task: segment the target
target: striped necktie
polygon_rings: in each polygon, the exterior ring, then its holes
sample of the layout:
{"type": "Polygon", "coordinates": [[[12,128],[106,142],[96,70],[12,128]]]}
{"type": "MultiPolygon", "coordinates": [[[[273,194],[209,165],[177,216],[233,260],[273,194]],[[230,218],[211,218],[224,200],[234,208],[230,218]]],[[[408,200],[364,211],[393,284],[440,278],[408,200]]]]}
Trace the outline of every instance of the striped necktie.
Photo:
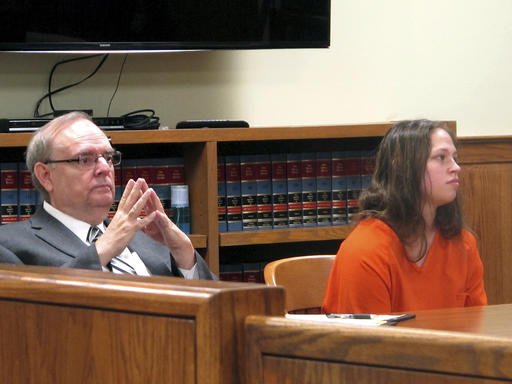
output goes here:
{"type": "MultiPolygon", "coordinates": [[[[137,274],[134,268],[124,260],[116,256],[106,265],[110,270],[114,272],[128,274],[136,275],[137,274]]],[[[87,237],[88,243],[92,244],[97,241],[97,239],[103,234],[100,228],[96,226],[91,226],[88,233],[87,237]]]]}

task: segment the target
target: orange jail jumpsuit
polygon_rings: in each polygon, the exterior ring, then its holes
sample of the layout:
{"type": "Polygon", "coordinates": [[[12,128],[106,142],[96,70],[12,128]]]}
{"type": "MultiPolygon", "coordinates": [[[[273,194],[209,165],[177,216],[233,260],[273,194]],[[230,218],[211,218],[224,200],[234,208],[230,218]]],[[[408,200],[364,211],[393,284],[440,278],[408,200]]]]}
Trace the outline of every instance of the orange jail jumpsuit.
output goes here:
{"type": "Polygon", "coordinates": [[[407,259],[405,250],[395,232],[381,220],[370,218],[359,223],[340,247],[328,281],[322,309],[326,313],[380,313],[401,312],[428,309],[486,305],[487,301],[483,279],[483,267],[474,236],[466,229],[456,238],[446,239],[436,233],[423,265],[419,267],[407,259]]]}

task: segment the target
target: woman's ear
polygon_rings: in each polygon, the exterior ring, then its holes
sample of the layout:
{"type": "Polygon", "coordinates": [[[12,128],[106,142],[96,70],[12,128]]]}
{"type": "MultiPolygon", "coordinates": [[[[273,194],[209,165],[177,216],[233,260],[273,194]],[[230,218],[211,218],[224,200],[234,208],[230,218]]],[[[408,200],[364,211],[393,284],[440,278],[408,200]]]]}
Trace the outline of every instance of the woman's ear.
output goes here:
{"type": "Polygon", "coordinates": [[[53,188],[53,182],[51,178],[51,173],[49,170],[48,165],[45,164],[41,162],[39,162],[35,164],[34,169],[34,174],[37,179],[42,186],[44,187],[47,192],[50,192],[53,188]]]}

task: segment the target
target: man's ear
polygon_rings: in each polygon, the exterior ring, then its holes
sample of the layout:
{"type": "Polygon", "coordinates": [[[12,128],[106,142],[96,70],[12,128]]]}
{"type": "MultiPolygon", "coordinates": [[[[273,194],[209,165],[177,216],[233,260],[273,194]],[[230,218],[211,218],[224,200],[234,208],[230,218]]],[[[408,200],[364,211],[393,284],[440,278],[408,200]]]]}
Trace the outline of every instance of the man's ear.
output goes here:
{"type": "Polygon", "coordinates": [[[34,174],[37,179],[42,186],[44,187],[47,192],[49,192],[53,190],[53,182],[51,178],[51,174],[49,170],[47,165],[41,162],[39,162],[35,164],[34,169],[34,174]]]}

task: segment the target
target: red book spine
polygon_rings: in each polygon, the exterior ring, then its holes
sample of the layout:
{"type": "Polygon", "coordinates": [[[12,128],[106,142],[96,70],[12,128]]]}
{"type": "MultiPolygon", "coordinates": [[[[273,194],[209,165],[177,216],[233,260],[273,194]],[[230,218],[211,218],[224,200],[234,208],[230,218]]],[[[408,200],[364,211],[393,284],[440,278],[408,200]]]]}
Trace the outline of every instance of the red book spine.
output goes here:
{"type": "Polygon", "coordinates": [[[35,212],[37,201],[37,192],[32,182],[32,178],[30,173],[25,164],[19,163],[19,206],[18,213],[19,211],[18,220],[20,221],[28,219],[35,212]]]}
{"type": "Polygon", "coordinates": [[[288,206],[289,227],[302,227],[302,172],[300,154],[294,153],[287,153],[287,184],[288,206]]]}
{"type": "Polygon", "coordinates": [[[347,178],[347,219],[350,224],[353,220],[354,215],[358,212],[359,208],[359,197],[362,189],[361,166],[361,162],[360,153],[356,152],[350,152],[349,157],[345,158],[344,161],[347,178]]]}
{"type": "Polygon", "coordinates": [[[116,212],[123,192],[122,175],[122,168],[119,164],[119,166],[115,166],[114,171],[114,177],[115,191],[114,200],[112,205],[108,213],[108,218],[112,219],[116,212]]]}
{"type": "Polygon", "coordinates": [[[242,212],[240,168],[240,158],[236,155],[225,156],[225,161],[226,165],[225,169],[226,173],[226,194],[227,216],[227,225],[228,231],[242,231],[242,212]]]}
{"type": "Polygon", "coordinates": [[[302,204],[303,226],[317,226],[317,199],[316,192],[317,194],[316,175],[316,154],[314,153],[306,152],[301,154],[302,184],[302,204]]]}
{"type": "Polygon", "coordinates": [[[171,186],[170,163],[173,161],[169,158],[157,158],[159,159],[154,159],[152,164],[153,168],[152,175],[152,187],[157,194],[162,204],[167,215],[171,218],[171,195],[170,184],[171,186]]]}
{"type": "Polygon", "coordinates": [[[284,228],[288,227],[288,206],[287,183],[287,171],[286,154],[284,153],[271,154],[272,172],[272,200],[273,222],[273,228],[284,228]]]}
{"type": "Polygon", "coordinates": [[[332,223],[332,185],[331,181],[332,177],[331,164],[331,152],[318,152],[317,155],[316,166],[317,204],[317,220],[319,226],[330,226],[332,223]]]}
{"type": "Polygon", "coordinates": [[[225,157],[221,155],[218,157],[217,176],[217,181],[218,185],[217,192],[218,221],[218,228],[219,232],[227,232],[227,207],[226,184],[226,170],[225,157]]]}
{"type": "Polygon", "coordinates": [[[273,221],[272,212],[272,180],[271,176],[272,172],[272,168],[270,160],[270,155],[263,154],[258,156],[256,181],[257,183],[257,223],[258,229],[271,229],[273,221]]]}
{"type": "Polygon", "coordinates": [[[345,154],[341,151],[335,151],[331,153],[331,169],[332,175],[331,179],[332,189],[332,225],[343,225],[347,224],[347,200],[346,196],[347,190],[347,186],[346,181],[347,181],[345,169],[344,158],[345,154]]]}
{"type": "Polygon", "coordinates": [[[1,212],[0,223],[5,224],[12,223],[18,221],[18,206],[19,202],[18,197],[19,179],[18,168],[18,164],[9,162],[10,163],[0,163],[0,196],[1,212]]]}
{"type": "Polygon", "coordinates": [[[242,207],[242,214],[243,230],[253,230],[257,229],[257,168],[258,164],[254,155],[240,155],[241,185],[242,207]]]}

